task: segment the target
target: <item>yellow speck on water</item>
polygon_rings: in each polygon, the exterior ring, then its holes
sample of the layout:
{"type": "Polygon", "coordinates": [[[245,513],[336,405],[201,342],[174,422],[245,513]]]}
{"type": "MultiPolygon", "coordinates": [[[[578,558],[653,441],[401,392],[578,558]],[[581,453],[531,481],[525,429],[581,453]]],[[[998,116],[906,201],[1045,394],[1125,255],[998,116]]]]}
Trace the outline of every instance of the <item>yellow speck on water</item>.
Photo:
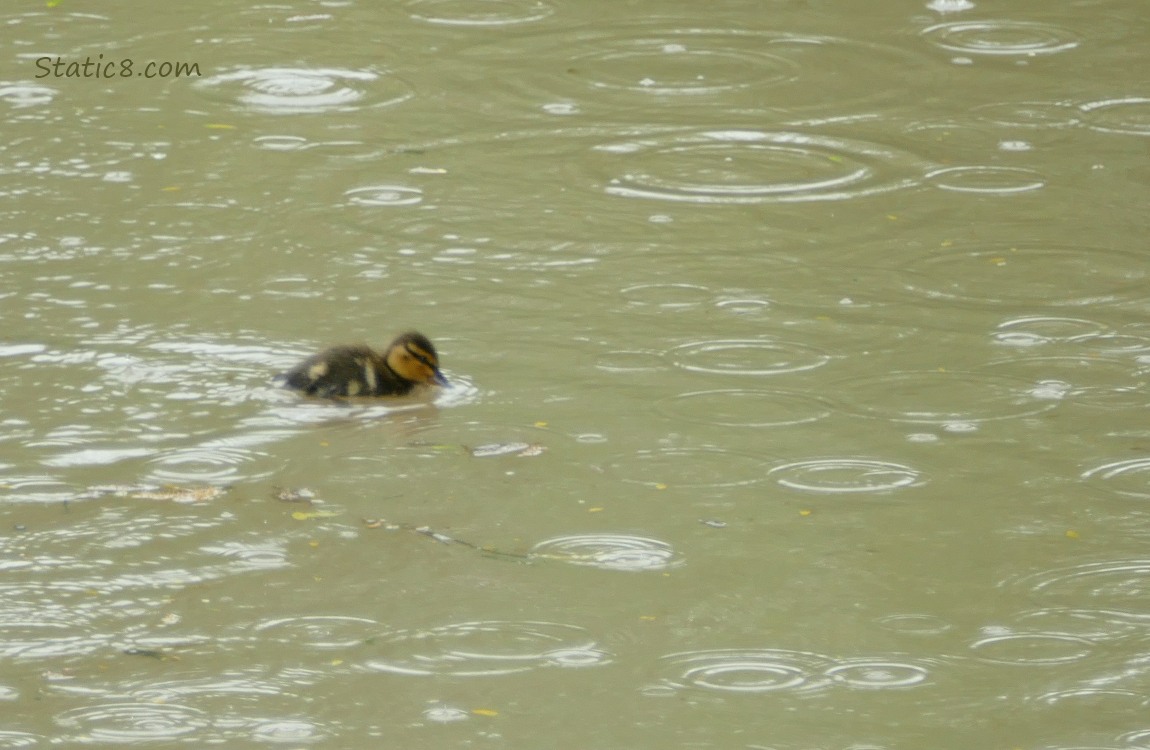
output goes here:
{"type": "Polygon", "coordinates": [[[656,489],[660,490],[664,490],[668,488],[668,485],[664,483],[657,483],[654,485],[656,489]]]}
{"type": "Polygon", "coordinates": [[[1070,539],[1077,539],[1081,536],[1078,531],[1072,529],[1065,531],[1065,536],[1070,539]]]}
{"type": "Polygon", "coordinates": [[[330,664],[333,666],[339,666],[343,664],[345,660],[338,658],[331,660],[330,664]]]}
{"type": "Polygon", "coordinates": [[[234,125],[219,123],[209,123],[204,126],[209,129],[228,130],[233,130],[237,127],[234,125]]]}
{"type": "Polygon", "coordinates": [[[639,619],[643,621],[656,621],[657,617],[653,615],[639,615],[639,619]]]}
{"type": "Polygon", "coordinates": [[[317,548],[320,544],[318,540],[309,540],[308,545],[313,548],[317,548]]]}
{"type": "Polygon", "coordinates": [[[948,239],[948,240],[941,241],[940,246],[945,248],[953,246],[953,241],[948,239]]]}
{"type": "Polygon", "coordinates": [[[544,421],[536,421],[534,424],[535,427],[540,428],[546,427],[548,426],[548,422],[544,421]]]}
{"type": "Polygon", "coordinates": [[[991,263],[992,263],[998,266],[1002,266],[1006,265],[1006,259],[1002,257],[994,257],[989,259],[991,263]]]}
{"type": "Polygon", "coordinates": [[[339,513],[334,511],[296,511],[291,514],[291,517],[295,520],[303,521],[318,518],[326,518],[339,515],[339,513]]]}
{"type": "Polygon", "coordinates": [[[597,507],[592,507],[587,510],[587,512],[592,513],[596,513],[601,512],[605,509],[604,508],[600,506],[595,506],[597,507]]]}
{"type": "Polygon", "coordinates": [[[809,509],[802,509],[799,511],[799,515],[805,517],[812,515],[813,511],[809,509]]]}
{"type": "Polygon", "coordinates": [[[179,192],[182,188],[178,186],[166,186],[161,188],[161,192],[179,192]]]}
{"type": "Polygon", "coordinates": [[[473,715],[488,717],[494,717],[499,715],[498,711],[493,709],[478,708],[470,710],[473,715]]]}
{"type": "Polygon", "coordinates": [[[896,221],[900,218],[897,215],[893,214],[887,214],[886,218],[891,221],[896,221]]]}
{"type": "Polygon", "coordinates": [[[330,445],[331,444],[327,441],[322,441],[321,439],[320,443],[319,443],[321,447],[329,447],[330,445]]]}

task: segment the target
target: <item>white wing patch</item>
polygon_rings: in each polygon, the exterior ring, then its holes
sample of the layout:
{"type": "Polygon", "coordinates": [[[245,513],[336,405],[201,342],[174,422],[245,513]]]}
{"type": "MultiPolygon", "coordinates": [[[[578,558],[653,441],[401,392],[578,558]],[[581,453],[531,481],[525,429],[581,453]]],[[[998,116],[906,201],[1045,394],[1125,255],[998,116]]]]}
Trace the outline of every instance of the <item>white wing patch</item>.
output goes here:
{"type": "Polygon", "coordinates": [[[377,373],[370,362],[366,362],[363,369],[364,377],[368,391],[372,393],[376,393],[378,382],[377,373]]]}

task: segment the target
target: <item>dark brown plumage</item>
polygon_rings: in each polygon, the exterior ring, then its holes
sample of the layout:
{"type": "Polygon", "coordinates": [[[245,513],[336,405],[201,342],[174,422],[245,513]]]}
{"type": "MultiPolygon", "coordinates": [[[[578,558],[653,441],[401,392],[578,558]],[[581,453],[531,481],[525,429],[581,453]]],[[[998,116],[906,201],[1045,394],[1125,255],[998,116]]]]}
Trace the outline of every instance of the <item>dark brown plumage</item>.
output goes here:
{"type": "Polygon", "coordinates": [[[438,356],[434,347],[426,337],[416,332],[408,332],[399,336],[382,353],[364,345],[346,345],[333,347],[310,357],[277,378],[284,386],[307,394],[330,398],[353,396],[382,396],[407,394],[420,384],[447,386],[447,381],[438,368],[438,356]]]}

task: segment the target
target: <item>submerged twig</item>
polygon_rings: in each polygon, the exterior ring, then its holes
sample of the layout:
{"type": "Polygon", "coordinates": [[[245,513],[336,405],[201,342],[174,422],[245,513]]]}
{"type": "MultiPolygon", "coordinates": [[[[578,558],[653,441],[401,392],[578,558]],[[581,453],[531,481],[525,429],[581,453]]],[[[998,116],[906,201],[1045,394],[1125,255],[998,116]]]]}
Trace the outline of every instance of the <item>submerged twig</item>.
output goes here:
{"type": "Polygon", "coordinates": [[[401,530],[421,535],[445,545],[459,545],[476,551],[486,555],[523,562],[529,562],[532,556],[525,553],[506,552],[487,545],[479,545],[469,541],[455,537],[427,526],[417,526],[413,524],[389,522],[382,519],[365,519],[362,520],[368,528],[383,528],[389,530],[401,530]]]}

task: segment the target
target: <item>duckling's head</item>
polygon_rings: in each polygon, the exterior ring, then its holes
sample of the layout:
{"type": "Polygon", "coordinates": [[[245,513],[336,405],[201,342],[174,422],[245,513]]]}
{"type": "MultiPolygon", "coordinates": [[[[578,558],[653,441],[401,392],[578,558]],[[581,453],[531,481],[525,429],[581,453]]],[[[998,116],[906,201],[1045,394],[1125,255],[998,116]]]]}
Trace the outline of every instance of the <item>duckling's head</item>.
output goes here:
{"type": "Polygon", "coordinates": [[[408,332],[399,336],[389,345],[386,355],[387,365],[399,376],[411,382],[447,386],[448,382],[439,369],[437,352],[429,340],[418,332],[408,332]]]}

